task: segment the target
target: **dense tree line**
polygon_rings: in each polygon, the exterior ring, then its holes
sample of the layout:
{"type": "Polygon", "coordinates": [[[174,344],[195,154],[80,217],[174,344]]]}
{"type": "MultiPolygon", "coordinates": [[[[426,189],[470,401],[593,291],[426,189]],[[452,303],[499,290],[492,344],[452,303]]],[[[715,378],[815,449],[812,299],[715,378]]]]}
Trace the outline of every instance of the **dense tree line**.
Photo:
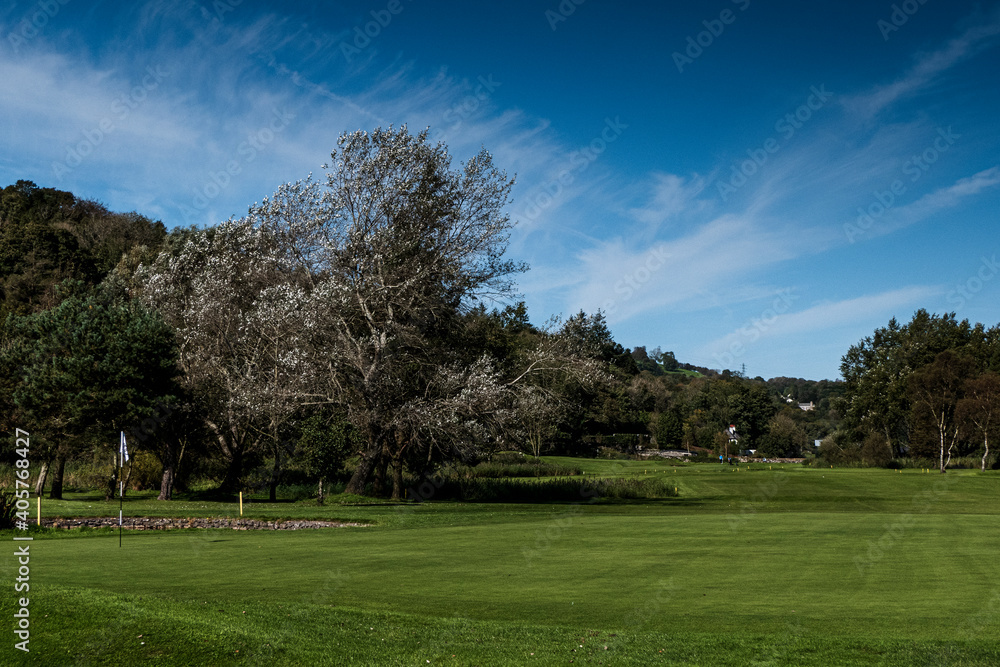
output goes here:
{"type": "Polygon", "coordinates": [[[819,455],[832,462],[887,464],[902,457],[936,455],[944,469],[950,456],[982,451],[985,466],[997,420],[998,331],[920,312],[904,327],[894,321],[847,352],[842,367],[845,382],[750,378],[729,370],[697,369],[657,347],[627,349],[614,340],[602,313],[582,313],[536,325],[512,290],[521,266],[503,257],[513,223],[505,213],[512,183],[485,151],[455,168],[446,148],[404,128],[343,134],[322,179],[291,182],[238,218],[206,229],[172,229],[138,214],[109,212],[103,205],[22,181],[0,191],[0,386],[0,418],[6,431],[18,424],[34,429],[57,497],[65,462],[113,456],[118,430],[126,431],[134,449],[154,456],[162,469],[160,497],[165,499],[194,475],[211,478],[226,492],[263,484],[272,496],[291,473],[312,480],[322,498],[324,483],[341,478],[350,492],[404,497],[407,481],[450,461],[471,462],[509,448],[540,454],[636,453],[639,448],[684,449],[703,455],[812,456],[820,439],[819,455]],[[734,442],[726,433],[731,424],[740,438],[734,442]]]}
{"type": "Polygon", "coordinates": [[[985,325],[956,320],[954,313],[935,315],[919,309],[908,324],[902,325],[894,319],[849,349],[843,358],[841,368],[845,381],[844,394],[838,403],[844,418],[842,431],[834,443],[834,456],[844,460],[861,460],[873,464],[884,464],[901,457],[935,458],[943,473],[954,455],[966,456],[982,450],[981,467],[985,468],[989,459],[989,442],[999,425],[995,417],[999,405],[996,390],[1000,368],[1000,325],[986,330],[985,325]]]}

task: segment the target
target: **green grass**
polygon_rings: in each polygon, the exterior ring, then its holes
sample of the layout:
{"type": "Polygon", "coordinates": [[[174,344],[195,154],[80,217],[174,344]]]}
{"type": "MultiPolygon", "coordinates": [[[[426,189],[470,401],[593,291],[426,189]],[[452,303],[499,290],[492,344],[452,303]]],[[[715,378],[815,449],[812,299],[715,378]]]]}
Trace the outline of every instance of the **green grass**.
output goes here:
{"type": "MultiPolygon", "coordinates": [[[[574,459],[565,461],[591,475],[665,478],[678,487],[680,497],[663,500],[526,505],[429,502],[418,505],[258,503],[243,506],[248,516],[364,520],[370,528],[285,532],[215,530],[125,534],[121,550],[114,529],[71,533],[38,532],[32,546],[32,664],[427,664],[528,664],[851,665],[1000,665],[1000,477],[997,473],[811,469],[800,466],[724,466],[574,459]]],[[[134,499],[126,503],[126,513],[233,516],[239,511],[232,503],[134,499]]],[[[117,503],[78,496],[63,502],[43,501],[43,507],[69,514],[117,513],[117,503]]],[[[9,582],[17,565],[8,554],[0,561],[9,582]]],[[[13,614],[13,595],[3,596],[2,614],[13,614]]]]}

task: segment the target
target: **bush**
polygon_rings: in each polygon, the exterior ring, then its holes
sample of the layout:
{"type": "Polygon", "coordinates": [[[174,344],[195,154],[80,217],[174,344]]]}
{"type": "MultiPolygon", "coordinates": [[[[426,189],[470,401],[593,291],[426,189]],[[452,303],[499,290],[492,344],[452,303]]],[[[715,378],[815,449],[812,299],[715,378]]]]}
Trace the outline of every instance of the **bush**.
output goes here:
{"type": "Polygon", "coordinates": [[[0,494],[0,529],[11,529],[15,527],[16,509],[16,498],[13,492],[2,491],[0,494]]]}
{"type": "Polygon", "coordinates": [[[583,471],[577,467],[571,467],[553,463],[547,463],[540,461],[524,461],[517,463],[502,463],[494,461],[481,463],[475,466],[456,466],[453,470],[456,476],[467,478],[494,478],[547,477],[580,475],[583,471]]]}
{"type": "Polygon", "coordinates": [[[494,454],[490,459],[493,463],[502,464],[518,464],[527,462],[527,457],[522,452],[516,451],[502,451],[494,454]]]}
{"type": "Polygon", "coordinates": [[[602,446],[598,448],[597,454],[597,458],[613,460],[632,460],[632,456],[610,447],[602,446]]]}
{"type": "MultiPolygon", "coordinates": [[[[306,483],[287,483],[277,485],[276,496],[279,500],[297,502],[307,500],[316,500],[318,491],[318,482],[308,482],[306,483]]],[[[261,502],[268,502],[269,490],[265,488],[244,495],[244,501],[261,502]]],[[[324,496],[335,495],[342,492],[346,485],[341,483],[324,484],[324,496]]]]}
{"type": "Polygon", "coordinates": [[[518,479],[462,478],[449,477],[435,482],[436,489],[434,499],[450,499],[473,502],[541,503],[552,502],[584,502],[593,499],[662,499],[676,496],[673,485],[666,480],[651,478],[607,478],[534,480],[518,479]]]}
{"type": "MultiPolygon", "coordinates": [[[[67,463],[64,473],[63,490],[88,491],[99,490],[103,491],[108,488],[108,483],[113,474],[118,472],[114,467],[107,452],[95,452],[90,461],[79,461],[67,463]]],[[[130,462],[126,464],[122,475],[128,479],[128,490],[143,490],[159,488],[162,476],[162,466],[156,456],[146,451],[130,452],[130,462]]],[[[49,478],[53,474],[50,469],[49,478]]],[[[116,494],[118,489],[116,481],[116,494]]]]}

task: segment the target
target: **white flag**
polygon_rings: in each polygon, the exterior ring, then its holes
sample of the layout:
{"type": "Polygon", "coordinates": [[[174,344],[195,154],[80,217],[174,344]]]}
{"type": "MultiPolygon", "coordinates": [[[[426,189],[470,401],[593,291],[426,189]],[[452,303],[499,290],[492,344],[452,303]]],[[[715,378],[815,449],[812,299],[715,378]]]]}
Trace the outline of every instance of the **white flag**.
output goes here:
{"type": "Polygon", "coordinates": [[[122,467],[127,461],[128,463],[129,458],[125,436],[123,430],[121,433],[120,450],[119,454],[122,467]]]}

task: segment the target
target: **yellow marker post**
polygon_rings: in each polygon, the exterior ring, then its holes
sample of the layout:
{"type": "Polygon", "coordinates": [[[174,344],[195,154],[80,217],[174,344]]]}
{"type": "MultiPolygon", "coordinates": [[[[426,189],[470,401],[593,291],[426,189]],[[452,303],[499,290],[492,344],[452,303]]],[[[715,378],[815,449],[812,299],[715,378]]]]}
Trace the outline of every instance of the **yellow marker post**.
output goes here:
{"type": "Polygon", "coordinates": [[[243,513],[243,505],[242,490],[241,492],[240,490],[239,495],[240,514],[242,517],[243,513]]]}
{"type": "Polygon", "coordinates": [[[40,526],[41,516],[40,504],[41,498],[39,495],[36,499],[37,499],[37,525],[40,526]]]}

